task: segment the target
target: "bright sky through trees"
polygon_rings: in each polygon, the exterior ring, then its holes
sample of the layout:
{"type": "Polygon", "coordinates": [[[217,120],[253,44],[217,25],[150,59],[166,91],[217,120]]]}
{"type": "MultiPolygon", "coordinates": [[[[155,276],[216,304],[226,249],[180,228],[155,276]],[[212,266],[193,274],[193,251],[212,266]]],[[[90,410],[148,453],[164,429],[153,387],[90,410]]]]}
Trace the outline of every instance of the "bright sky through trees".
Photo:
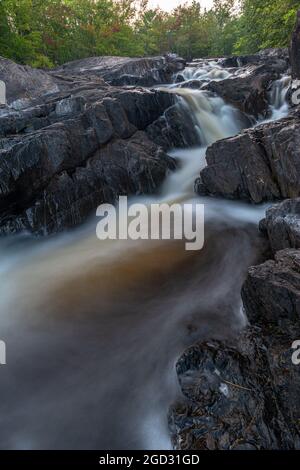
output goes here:
{"type": "MultiPolygon", "coordinates": [[[[180,4],[184,3],[184,1],[180,0],[150,0],[149,2],[149,6],[157,7],[158,6],[162,9],[166,11],[170,11],[176,7],[180,4]]],[[[201,0],[200,2],[202,7],[205,8],[211,8],[213,5],[213,0],[201,0]]],[[[189,1],[186,3],[190,3],[189,1]]]]}

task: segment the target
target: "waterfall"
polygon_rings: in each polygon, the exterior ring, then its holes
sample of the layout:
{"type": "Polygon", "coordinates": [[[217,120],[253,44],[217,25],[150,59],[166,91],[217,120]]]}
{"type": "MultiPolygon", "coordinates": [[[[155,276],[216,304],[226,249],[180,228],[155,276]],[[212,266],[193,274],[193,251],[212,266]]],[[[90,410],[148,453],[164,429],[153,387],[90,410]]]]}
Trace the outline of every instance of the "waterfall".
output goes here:
{"type": "Polygon", "coordinates": [[[269,99],[271,112],[271,117],[269,121],[275,120],[287,116],[289,107],[287,101],[286,97],[290,84],[291,80],[291,76],[284,76],[279,79],[275,81],[272,85],[269,95],[269,99]]]}
{"type": "Polygon", "coordinates": [[[179,99],[179,105],[185,108],[191,117],[198,134],[202,146],[194,149],[176,150],[170,153],[171,155],[177,157],[182,163],[181,169],[169,177],[163,186],[163,195],[166,200],[169,194],[172,201],[174,198],[193,197],[193,192],[194,182],[198,175],[200,170],[205,166],[205,155],[207,146],[218,140],[234,135],[240,132],[243,126],[239,111],[225,103],[223,99],[206,91],[186,88],[164,88],[165,91],[176,94],[179,99]]]}
{"type": "Polygon", "coordinates": [[[203,84],[213,80],[216,81],[220,81],[228,78],[232,76],[233,74],[232,70],[223,67],[215,60],[200,60],[188,65],[182,72],[175,74],[175,83],[179,76],[183,77],[186,82],[193,80],[198,80],[203,81],[203,84]]]}

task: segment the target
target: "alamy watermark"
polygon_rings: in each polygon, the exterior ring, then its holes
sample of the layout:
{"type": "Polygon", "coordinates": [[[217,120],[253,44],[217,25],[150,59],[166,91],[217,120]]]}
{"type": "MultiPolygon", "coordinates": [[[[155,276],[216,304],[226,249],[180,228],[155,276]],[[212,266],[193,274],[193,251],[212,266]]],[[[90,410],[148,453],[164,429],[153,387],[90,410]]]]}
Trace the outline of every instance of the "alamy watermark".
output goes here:
{"type": "Polygon", "coordinates": [[[6,103],[6,86],[4,82],[0,80],[0,105],[5,105],[6,103]]]}
{"type": "Polygon", "coordinates": [[[294,351],[292,355],[292,363],[295,365],[300,365],[300,340],[295,340],[292,345],[292,348],[294,351]]]}
{"type": "Polygon", "coordinates": [[[96,233],[99,240],[165,240],[185,240],[185,249],[189,251],[202,250],[204,243],[204,205],[196,203],[175,204],[159,203],[146,204],[138,203],[134,203],[128,204],[128,200],[127,196],[120,196],[117,208],[111,204],[103,204],[98,207],[96,214],[100,219],[97,225],[96,233]]]}
{"type": "Polygon", "coordinates": [[[296,105],[300,104],[300,80],[296,80],[298,79],[292,81],[291,88],[292,92],[291,96],[291,100],[294,105],[296,105]]]}
{"type": "Polygon", "coordinates": [[[0,366],[2,365],[6,365],[6,345],[4,341],[0,340],[0,366]]]}

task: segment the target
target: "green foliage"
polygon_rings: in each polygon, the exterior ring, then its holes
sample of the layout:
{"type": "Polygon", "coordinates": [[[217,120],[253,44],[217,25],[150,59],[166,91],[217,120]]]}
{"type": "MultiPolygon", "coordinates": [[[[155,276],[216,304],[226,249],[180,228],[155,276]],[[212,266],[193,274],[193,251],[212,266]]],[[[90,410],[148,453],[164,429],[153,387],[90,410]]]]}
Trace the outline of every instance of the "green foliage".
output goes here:
{"type": "Polygon", "coordinates": [[[105,55],[138,56],[175,52],[187,58],[253,53],[263,48],[287,46],[294,26],[296,12],[300,7],[300,0],[214,0],[214,8],[208,11],[201,7],[201,0],[184,3],[169,13],[157,9],[148,9],[147,0],[0,0],[0,55],[10,58],[18,62],[36,67],[49,68],[65,62],[91,56],[105,55]]]}
{"type": "Polygon", "coordinates": [[[236,42],[233,50],[237,53],[251,53],[256,52],[261,49],[273,47],[286,47],[289,43],[291,33],[295,24],[296,12],[300,7],[300,0],[242,0],[241,4],[242,14],[239,19],[239,38],[236,42]]]}

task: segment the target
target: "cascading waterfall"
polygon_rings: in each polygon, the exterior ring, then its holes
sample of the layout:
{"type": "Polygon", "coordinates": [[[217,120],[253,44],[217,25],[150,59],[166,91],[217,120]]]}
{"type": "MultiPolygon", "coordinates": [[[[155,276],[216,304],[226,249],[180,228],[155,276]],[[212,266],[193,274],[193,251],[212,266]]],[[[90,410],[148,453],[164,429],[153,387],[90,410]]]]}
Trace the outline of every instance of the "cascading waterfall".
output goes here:
{"type": "Polygon", "coordinates": [[[233,135],[241,130],[237,122],[237,112],[233,107],[226,105],[220,97],[216,96],[211,96],[209,92],[198,90],[194,90],[186,88],[170,88],[168,91],[182,98],[182,105],[188,108],[189,112],[192,114],[202,145],[206,147],[217,140],[233,135]]]}
{"type": "Polygon", "coordinates": [[[271,88],[269,100],[270,100],[271,114],[271,120],[275,120],[284,117],[288,114],[288,104],[286,98],[289,87],[290,86],[291,78],[290,76],[284,76],[272,83],[272,88],[271,88]]]}
{"type": "Polygon", "coordinates": [[[183,88],[167,88],[166,91],[177,95],[179,99],[178,105],[187,109],[193,120],[195,128],[199,135],[199,141],[203,144],[199,148],[173,151],[172,155],[178,157],[182,162],[182,169],[176,172],[168,178],[163,187],[163,193],[166,199],[170,195],[177,194],[178,199],[184,195],[192,198],[194,182],[200,171],[205,165],[205,154],[207,146],[218,140],[234,135],[241,131],[242,125],[238,111],[231,106],[227,105],[220,97],[214,96],[206,91],[183,88]]]}
{"type": "MultiPolygon", "coordinates": [[[[180,74],[186,81],[195,80],[202,80],[206,82],[213,80],[216,81],[223,80],[229,78],[232,74],[232,72],[224,68],[215,60],[208,60],[204,61],[203,60],[199,61],[196,61],[185,68],[180,74]]],[[[175,82],[177,77],[179,74],[176,75],[175,82]]]]}
{"type": "MultiPolygon", "coordinates": [[[[0,324],[1,337],[7,341],[9,367],[1,369],[1,447],[9,449],[74,448],[118,449],[168,449],[170,445],[166,414],[169,406],[179,393],[174,365],[182,350],[198,339],[229,335],[245,321],[241,312],[240,287],[247,268],[256,258],[258,250],[257,222],[263,217],[264,207],[251,207],[242,203],[195,197],[192,183],[205,163],[205,147],[216,140],[239,132],[241,125],[235,110],[220,99],[205,92],[180,88],[167,90],[178,95],[183,106],[188,106],[198,130],[202,144],[201,148],[177,150],[172,153],[182,161],[180,169],[168,177],[159,196],[132,198],[142,203],[199,200],[206,205],[205,248],[199,252],[185,252],[183,243],[176,241],[97,241],[95,233],[96,220],[73,232],[38,242],[25,236],[20,236],[0,242],[1,269],[0,274],[1,309],[0,324]]],[[[217,63],[199,65],[197,75],[208,76],[217,63]]],[[[280,110],[283,93],[276,90],[274,104],[280,110]]]]}

